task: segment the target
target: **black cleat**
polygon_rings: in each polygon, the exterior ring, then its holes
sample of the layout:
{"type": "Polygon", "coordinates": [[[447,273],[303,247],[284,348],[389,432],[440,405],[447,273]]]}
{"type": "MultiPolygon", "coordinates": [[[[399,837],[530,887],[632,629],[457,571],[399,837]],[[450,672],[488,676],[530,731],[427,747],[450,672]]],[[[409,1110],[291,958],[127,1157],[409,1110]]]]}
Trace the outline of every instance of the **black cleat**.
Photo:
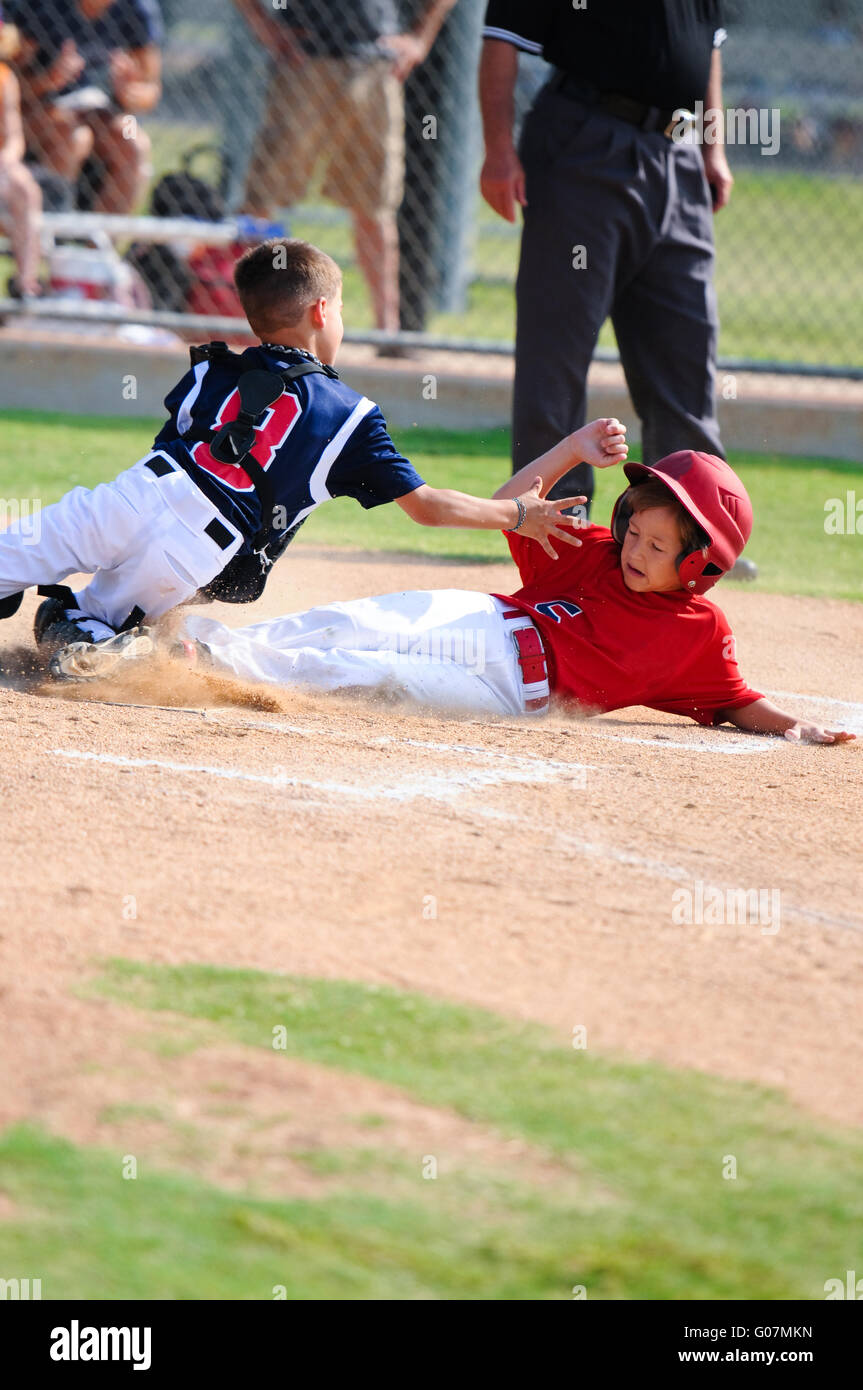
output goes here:
{"type": "Polygon", "coordinates": [[[73,617],[68,615],[75,610],[69,610],[59,598],[48,598],[43,601],[36,610],[34,621],[34,636],[37,646],[55,650],[73,643],[91,643],[96,639],[73,617]]]}

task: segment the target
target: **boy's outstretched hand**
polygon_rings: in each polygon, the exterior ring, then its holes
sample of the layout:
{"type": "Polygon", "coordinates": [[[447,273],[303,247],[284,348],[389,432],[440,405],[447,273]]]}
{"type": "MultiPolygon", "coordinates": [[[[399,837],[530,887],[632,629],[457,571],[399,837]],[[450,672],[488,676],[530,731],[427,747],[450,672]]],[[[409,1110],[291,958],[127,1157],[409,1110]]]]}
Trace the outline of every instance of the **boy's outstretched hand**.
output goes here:
{"type": "Polygon", "coordinates": [[[798,721],[786,730],[784,736],[787,740],[830,744],[855,740],[856,735],[846,731],[826,729],[812,723],[798,721]]]}
{"type": "Polygon", "coordinates": [[[581,461],[599,468],[609,467],[625,461],[628,453],[628,447],[626,443],[626,427],[617,418],[602,418],[587,424],[569,437],[581,461]]]}
{"type": "Polygon", "coordinates": [[[537,477],[531,488],[519,497],[525,509],[525,518],[517,533],[538,541],[550,557],[558,559],[558,554],[551,543],[552,539],[571,545],[579,546],[583,543],[573,532],[572,528],[583,524],[584,511],[565,516],[561,514],[567,508],[583,508],[588,500],[584,495],[548,500],[542,498],[541,493],[544,485],[542,477],[537,477]]]}
{"type": "Polygon", "coordinates": [[[826,744],[836,744],[854,740],[856,736],[846,731],[827,729],[813,723],[797,719],[795,715],[780,709],[764,696],[750,703],[727,713],[722,717],[737,727],[756,734],[781,735],[790,741],[826,744]]]}

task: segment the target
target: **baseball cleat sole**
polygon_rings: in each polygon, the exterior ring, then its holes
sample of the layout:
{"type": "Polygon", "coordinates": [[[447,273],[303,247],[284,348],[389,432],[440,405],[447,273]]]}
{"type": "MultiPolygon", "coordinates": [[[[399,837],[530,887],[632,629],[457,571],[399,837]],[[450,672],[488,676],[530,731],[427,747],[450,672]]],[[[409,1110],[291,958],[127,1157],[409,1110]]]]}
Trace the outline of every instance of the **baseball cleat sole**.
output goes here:
{"type": "Polygon", "coordinates": [[[68,681],[89,681],[111,676],[126,663],[152,655],[156,649],[154,639],[147,628],[135,628],[99,642],[73,642],[54,654],[50,662],[50,672],[55,678],[68,681]]]}

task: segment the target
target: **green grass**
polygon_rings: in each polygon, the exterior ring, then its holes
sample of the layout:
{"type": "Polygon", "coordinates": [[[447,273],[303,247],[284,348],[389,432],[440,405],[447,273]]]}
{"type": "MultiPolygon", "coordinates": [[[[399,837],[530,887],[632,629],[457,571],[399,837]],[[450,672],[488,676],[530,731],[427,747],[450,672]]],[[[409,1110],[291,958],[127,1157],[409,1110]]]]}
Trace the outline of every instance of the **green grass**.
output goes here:
{"type": "MultiPolygon", "coordinates": [[[[863,310],[863,275],[858,254],[856,228],[863,224],[863,183],[854,177],[780,172],[766,158],[762,170],[738,169],[731,203],[715,220],[717,251],[716,283],[721,317],[720,353],[729,357],[859,366],[857,341],[863,310]]],[[[472,280],[463,312],[432,314],[427,331],[464,338],[512,340],[514,336],[513,288],[518,257],[518,235],[501,235],[502,224],[478,201],[474,268],[485,278],[472,280]]],[[[372,317],[367,287],[356,268],[349,225],[322,224],[301,209],[292,221],[292,232],[320,243],[344,265],[348,328],[370,328],[372,317]]],[[[599,338],[600,346],[614,347],[614,332],[607,322],[599,338]]]]}
{"type": "MultiPolygon", "coordinates": [[[[768,592],[863,599],[862,536],[824,534],[825,502],[851,490],[863,501],[863,465],[838,461],[733,453],[730,458],[742,475],[754,502],[756,523],[749,551],[762,570],[757,586],[768,592]]],[[[127,420],[0,411],[5,449],[0,469],[0,498],[40,497],[46,505],[75,484],[91,486],[114,475],[149,449],[158,422],[131,418],[127,420]]],[[[412,524],[396,505],[384,506],[365,512],[354,502],[343,499],[323,506],[308,522],[285,564],[298,562],[303,545],[328,545],[475,560],[507,559],[505,544],[497,533],[425,529],[412,524]]],[[[416,428],[394,432],[397,441],[430,483],[488,496],[509,473],[508,435],[505,430],[450,432],[416,428]]],[[[622,487],[620,470],[598,471],[594,518],[606,524],[614,499],[622,487]]]]}
{"type": "Polygon", "coordinates": [[[265,1201],[141,1166],[136,1181],[122,1181],[119,1154],[80,1150],[29,1129],[12,1130],[0,1142],[0,1187],[20,1209],[0,1225],[0,1268],[44,1278],[44,1297],[268,1298],[273,1284],[286,1284],[290,1297],[567,1299],[574,1284],[585,1285],[589,1298],[822,1299],[824,1281],[854,1267],[863,1204],[858,1179],[863,1142],[858,1134],[818,1125],[771,1091],[659,1066],[621,1062],[565,1047],[546,1031],[480,1011],[382,987],[198,966],[168,967],[115,960],[104,964],[90,991],[133,1006],[207,1020],[213,1036],[259,1048],[277,1070],[286,1055],[398,1086],[417,1101],[451,1110],[557,1157],[557,1166],[520,1182],[474,1165],[462,1171],[441,1154],[437,1180],[422,1180],[420,1164],[375,1146],[372,1133],[358,1150],[293,1155],[320,1176],[353,1185],[313,1201],[265,1201]],[[276,1025],[288,1030],[285,1050],[271,1047],[276,1025]],[[721,1177],[728,1154],[737,1159],[737,1179],[721,1177]]]}

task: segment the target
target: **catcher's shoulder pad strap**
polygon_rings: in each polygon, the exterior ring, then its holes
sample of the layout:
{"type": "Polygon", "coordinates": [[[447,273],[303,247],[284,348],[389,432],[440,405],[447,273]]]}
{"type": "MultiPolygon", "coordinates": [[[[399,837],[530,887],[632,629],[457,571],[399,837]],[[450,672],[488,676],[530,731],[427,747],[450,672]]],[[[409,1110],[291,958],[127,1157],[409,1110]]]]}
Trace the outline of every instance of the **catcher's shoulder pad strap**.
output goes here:
{"type": "Polygon", "coordinates": [[[240,399],[240,415],[258,418],[284,393],[285,384],[280,374],[267,370],[252,370],[244,373],[237,383],[240,399]]]}
{"type": "Polygon", "coordinates": [[[339,380],[338,373],[335,368],[328,364],[305,360],[286,368],[279,369],[280,374],[287,385],[301,376],[311,374],[323,374],[332,379],[339,380]]]}
{"type": "MultiPolygon", "coordinates": [[[[220,462],[239,465],[248,459],[254,444],[254,429],[261,421],[265,413],[284,392],[287,386],[300,377],[315,373],[327,373],[325,364],[305,361],[280,370],[255,369],[244,372],[238,379],[237,388],[240,399],[240,408],[235,418],[211,433],[208,441],[211,453],[220,462]]],[[[239,361],[235,354],[229,354],[239,361]]]]}
{"type": "Polygon", "coordinates": [[[210,453],[220,462],[238,465],[247,460],[255,441],[255,428],[271,405],[284,393],[285,385],[280,374],[267,370],[255,370],[244,373],[236,383],[240,399],[240,408],[236,417],[223,425],[214,433],[210,442],[210,453]]]}
{"type": "Polygon", "coordinates": [[[241,361],[241,356],[228,347],[224,341],[217,340],[204,344],[190,346],[190,360],[193,367],[204,361],[214,361],[233,362],[239,365],[241,361]]]}

